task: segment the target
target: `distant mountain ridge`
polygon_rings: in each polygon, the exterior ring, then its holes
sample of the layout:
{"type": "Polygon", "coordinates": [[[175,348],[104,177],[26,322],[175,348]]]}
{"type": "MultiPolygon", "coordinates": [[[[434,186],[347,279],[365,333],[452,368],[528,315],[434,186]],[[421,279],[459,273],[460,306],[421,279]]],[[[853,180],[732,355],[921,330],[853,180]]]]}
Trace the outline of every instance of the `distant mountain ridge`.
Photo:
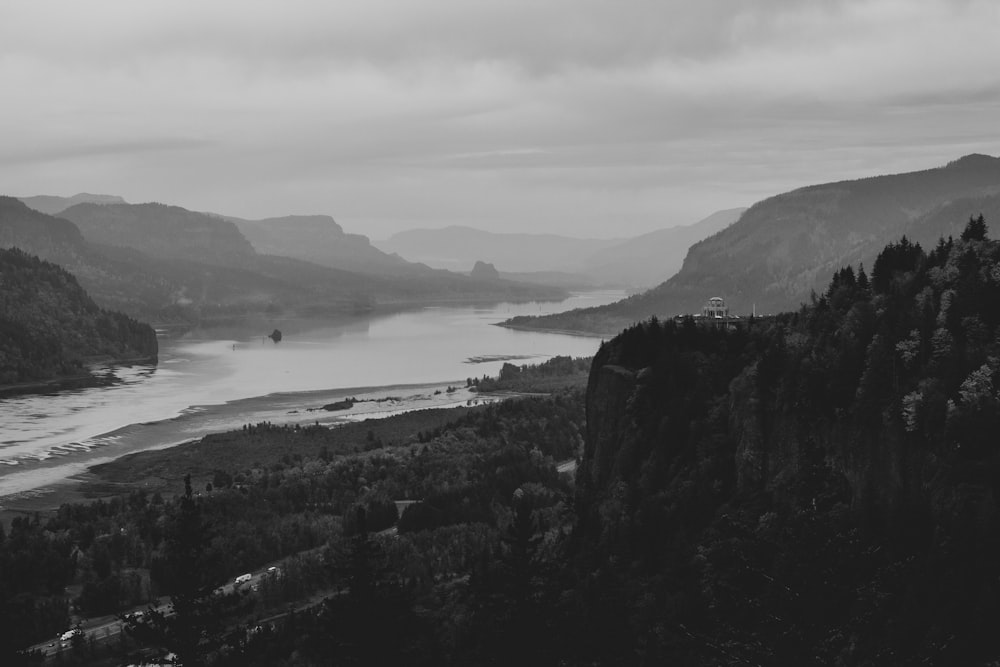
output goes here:
{"type": "Polygon", "coordinates": [[[694,224],[666,228],[631,238],[600,239],[580,238],[551,234],[505,233],[492,232],[461,226],[450,226],[438,229],[416,229],[397,233],[387,240],[374,242],[378,247],[408,259],[443,268],[462,270],[479,260],[493,264],[502,275],[541,279],[548,273],[556,284],[575,284],[580,286],[647,287],[658,284],[678,271],[689,247],[694,243],[715,233],[733,223],[745,209],[739,208],[719,211],[694,224]]]}
{"type": "Polygon", "coordinates": [[[397,233],[388,239],[374,242],[383,251],[397,254],[409,260],[452,270],[467,270],[477,259],[494,265],[499,270],[505,272],[554,271],[577,271],[580,258],[616,244],[619,240],[599,239],[584,239],[552,234],[496,233],[465,226],[454,225],[436,229],[414,229],[397,233]]]}
{"type": "Polygon", "coordinates": [[[587,273],[600,281],[643,287],[654,286],[671,277],[679,271],[690,247],[697,242],[709,237],[736,222],[747,209],[743,207],[718,211],[694,224],[666,228],[638,236],[613,246],[598,251],[586,259],[587,273]]]}
{"type": "Polygon", "coordinates": [[[220,216],[234,224],[259,253],[292,257],[331,267],[364,273],[386,273],[397,275],[426,268],[409,263],[399,257],[385,253],[372,245],[367,236],[345,233],[343,229],[332,217],[325,215],[292,215],[255,220],[250,220],[227,216],[220,216]]]}
{"type": "Polygon", "coordinates": [[[256,256],[255,249],[232,222],[190,211],[179,207],[155,203],[133,204],[108,204],[80,203],[62,211],[59,216],[76,224],[86,238],[93,242],[105,245],[132,248],[156,258],[195,260],[230,264],[256,256]]]}
{"type": "Polygon", "coordinates": [[[58,214],[74,205],[83,203],[102,204],[123,204],[127,203],[122,197],[115,195],[94,194],[86,193],[79,193],[70,197],[64,197],[48,195],[42,195],[18,198],[30,208],[51,215],[58,214]]]}
{"type": "Polygon", "coordinates": [[[197,321],[205,318],[236,317],[248,314],[293,312],[304,315],[364,311],[381,306],[398,306],[419,303],[447,303],[475,301],[565,299],[566,290],[506,281],[486,281],[420,267],[409,275],[352,272],[290,257],[259,254],[231,220],[161,204],[78,204],[62,212],[62,219],[33,210],[17,199],[0,196],[0,247],[16,247],[61,265],[75,275],[100,304],[152,321],[197,321]]]}
{"type": "Polygon", "coordinates": [[[879,249],[904,235],[928,247],[941,236],[958,235],[969,218],[983,213],[995,229],[1000,222],[1000,158],[973,154],[940,167],[909,173],[871,177],[805,187],[760,201],[745,212],[736,223],[691,247],[678,274],[651,290],[602,308],[513,321],[514,326],[611,333],[652,315],[662,316],[698,312],[709,296],[725,297],[733,313],[742,314],[788,311],[809,300],[811,291],[820,289],[834,272],[847,264],[871,266],[879,249]]]}

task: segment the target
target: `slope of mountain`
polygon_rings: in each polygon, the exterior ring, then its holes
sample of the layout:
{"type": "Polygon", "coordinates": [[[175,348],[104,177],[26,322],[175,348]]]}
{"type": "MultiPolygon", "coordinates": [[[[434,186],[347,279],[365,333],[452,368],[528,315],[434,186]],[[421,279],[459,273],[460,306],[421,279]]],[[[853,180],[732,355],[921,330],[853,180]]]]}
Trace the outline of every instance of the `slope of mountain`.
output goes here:
{"type": "Polygon", "coordinates": [[[152,328],[120,313],[100,309],[68,272],[56,265],[42,260],[19,249],[0,249],[0,386],[84,374],[86,361],[96,358],[115,360],[156,359],[158,341],[152,328]]]}
{"type": "Polygon", "coordinates": [[[565,290],[502,281],[487,281],[421,268],[419,276],[363,274],[327,267],[292,258],[258,254],[231,221],[158,204],[78,205],[63,213],[83,226],[84,234],[72,222],[33,211],[15,198],[0,198],[0,247],[16,246],[69,269],[100,304],[154,321],[190,321],[263,312],[313,314],[361,310],[418,303],[443,303],[488,300],[564,299],[565,290]]]}
{"type": "Polygon", "coordinates": [[[667,316],[697,312],[710,296],[724,296],[734,313],[771,312],[792,309],[809,300],[811,291],[821,288],[823,278],[849,262],[870,265],[880,247],[904,234],[924,245],[932,245],[941,236],[954,235],[969,217],[1000,209],[1000,158],[971,154],[940,168],[807,187],[764,200],[747,210],[735,224],[691,247],[680,272],[664,283],[644,293],[591,312],[571,312],[541,318],[512,321],[515,326],[611,333],[651,315],[667,316]]]}
{"type": "Polygon", "coordinates": [[[615,245],[618,240],[596,239],[583,239],[547,234],[495,233],[462,226],[450,226],[439,229],[417,229],[400,232],[383,241],[375,241],[376,246],[388,253],[395,253],[410,261],[420,262],[430,266],[458,271],[466,270],[477,260],[493,264],[502,272],[561,271],[576,272],[580,268],[582,259],[599,250],[615,245]]]}
{"type": "Polygon", "coordinates": [[[181,208],[156,203],[138,204],[100,204],[82,203],[61,211],[60,217],[72,221],[89,241],[99,244],[132,248],[155,258],[192,260],[227,265],[243,262],[256,255],[253,247],[232,222],[181,208]]]}
{"type": "Polygon", "coordinates": [[[995,439],[1000,413],[1000,242],[987,240],[978,221],[967,226],[961,237],[925,252],[902,240],[883,249],[870,267],[870,281],[854,268],[839,270],[815,304],[737,332],[670,321],[636,324],[602,347],[594,359],[587,394],[586,448],[576,477],[579,524],[574,536],[589,570],[579,580],[614,582],[605,619],[622,619],[624,646],[642,646],[648,664],[910,664],[925,660],[941,664],[983,664],[1000,651],[998,636],[984,629],[1000,619],[1000,512],[994,499],[1000,459],[995,439]]]}
{"type": "Polygon", "coordinates": [[[153,319],[161,309],[173,302],[172,295],[177,289],[170,281],[154,274],[146,264],[144,257],[120,252],[115,256],[102,251],[86,241],[78,228],[71,222],[36,211],[15,198],[0,196],[0,248],[16,247],[69,270],[78,279],[85,290],[103,307],[119,310],[148,319],[153,319]]]}
{"type": "Polygon", "coordinates": [[[497,233],[456,226],[432,230],[411,230],[399,233],[387,240],[375,243],[382,249],[432,266],[462,270],[477,259],[494,264],[501,274],[512,278],[576,287],[647,287],[660,283],[678,271],[688,249],[692,244],[714,234],[736,220],[744,209],[732,209],[718,212],[692,225],[667,228],[629,239],[583,239],[557,235],[497,233]]]}
{"type": "Polygon", "coordinates": [[[325,266],[363,273],[386,275],[401,275],[427,269],[407,262],[399,257],[385,253],[372,245],[366,236],[345,233],[332,217],[324,215],[300,215],[256,220],[248,220],[226,216],[226,220],[233,222],[259,253],[296,258],[325,266]]]}
{"type": "MultiPolygon", "coordinates": [[[[558,298],[565,290],[578,285],[546,280],[544,276],[503,276],[503,283],[441,269],[433,269],[424,264],[409,262],[394,254],[388,254],[372,245],[365,235],[347,233],[328,215],[311,215],[251,220],[222,216],[235,224],[259,252],[301,260],[332,268],[345,270],[378,278],[391,278],[399,293],[389,299],[398,303],[409,299],[430,299],[442,301],[484,298],[530,298],[533,293],[539,298],[558,298]],[[530,283],[524,287],[512,283],[530,283]]],[[[384,295],[380,302],[387,302],[384,295]]]]}
{"type": "Polygon", "coordinates": [[[70,197],[65,197],[46,195],[42,195],[18,198],[30,208],[51,215],[55,215],[74,205],[82,203],[105,204],[122,204],[126,203],[122,196],[80,193],[70,197]]]}
{"type": "Polygon", "coordinates": [[[511,272],[501,271],[499,276],[505,280],[557,287],[562,289],[584,291],[598,289],[605,285],[597,280],[581,273],[573,273],[554,271],[511,272]]]}
{"type": "Polygon", "coordinates": [[[585,259],[585,273],[600,283],[640,287],[650,287],[663,282],[679,271],[689,248],[695,243],[711,236],[732,224],[745,212],[745,207],[719,211],[694,224],[663,229],[638,236],[610,247],[599,250],[585,259]]]}

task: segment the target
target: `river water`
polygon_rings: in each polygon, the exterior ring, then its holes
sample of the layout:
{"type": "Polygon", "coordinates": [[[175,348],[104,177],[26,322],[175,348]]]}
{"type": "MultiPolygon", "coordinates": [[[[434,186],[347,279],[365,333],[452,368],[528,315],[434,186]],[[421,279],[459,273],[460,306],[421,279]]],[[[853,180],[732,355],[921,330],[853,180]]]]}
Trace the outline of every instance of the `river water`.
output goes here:
{"type": "Polygon", "coordinates": [[[476,397],[465,390],[465,378],[496,374],[504,363],[537,363],[556,355],[591,356],[600,344],[597,338],[504,329],[492,325],[514,315],[558,312],[572,308],[602,305],[624,297],[619,291],[580,293],[563,302],[425,308],[398,313],[309,320],[264,319],[183,332],[160,331],[159,364],[101,369],[115,374],[120,381],[115,385],[0,400],[0,506],[84,471],[87,466],[131,452],[163,447],[249,423],[325,423],[389,414],[407,409],[464,404],[476,397]],[[347,412],[326,412],[321,405],[349,396],[366,399],[347,412]],[[265,336],[277,327],[284,335],[277,345],[265,336]]]}

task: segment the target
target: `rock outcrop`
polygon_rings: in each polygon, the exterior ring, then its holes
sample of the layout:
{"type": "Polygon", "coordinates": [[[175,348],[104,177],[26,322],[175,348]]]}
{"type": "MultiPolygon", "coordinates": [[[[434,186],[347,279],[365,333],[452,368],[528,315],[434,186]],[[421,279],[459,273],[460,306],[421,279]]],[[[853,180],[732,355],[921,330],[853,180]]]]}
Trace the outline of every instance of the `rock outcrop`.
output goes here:
{"type": "Polygon", "coordinates": [[[501,279],[498,271],[492,263],[488,263],[481,261],[476,261],[476,262],[469,276],[477,280],[493,281],[501,279]]]}

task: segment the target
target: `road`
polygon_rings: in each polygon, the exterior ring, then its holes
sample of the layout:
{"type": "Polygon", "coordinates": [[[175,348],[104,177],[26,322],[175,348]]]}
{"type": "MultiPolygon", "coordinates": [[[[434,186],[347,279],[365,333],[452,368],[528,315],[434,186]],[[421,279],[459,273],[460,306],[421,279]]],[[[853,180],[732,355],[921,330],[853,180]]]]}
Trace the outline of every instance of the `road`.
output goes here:
{"type": "MultiPolygon", "coordinates": [[[[83,620],[78,624],[87,642],[92,638],[98,642],[109,641],[124,631],[122,623],[117,615],[106,615],[83,620]]],[[[239,589],[250,588],[255,590],[264,577],[280,574],[279,563],[275,563],[250,573],[251,579],[237,585],[233,580],[216,589],[217,594],[230,594],[239,589]]],[[[62,632],[58,636],[27,648],[28,651],[40,651],[47,662],[62,652],[71,650],[72,644],[71,640],[61,640],[62,632]]],[[[169,614],[171,603],[169,597],[152,608],[165,614],[169,614]]],[[[123,611],[127,615],[147,613],[151,605],[148,604],[123,611]]]]}

